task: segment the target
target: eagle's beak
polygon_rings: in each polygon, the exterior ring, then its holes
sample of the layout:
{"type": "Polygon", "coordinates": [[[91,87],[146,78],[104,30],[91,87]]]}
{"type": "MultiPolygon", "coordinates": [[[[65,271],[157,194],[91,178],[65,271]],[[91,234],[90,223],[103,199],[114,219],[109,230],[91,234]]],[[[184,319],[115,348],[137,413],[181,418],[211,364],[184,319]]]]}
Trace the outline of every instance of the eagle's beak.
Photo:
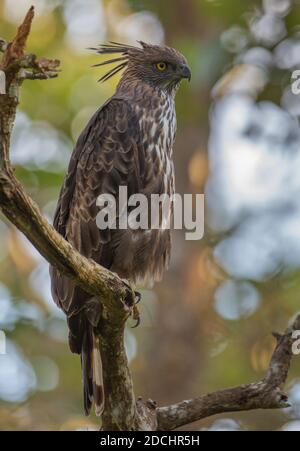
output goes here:
{"type": "Polygon", "coordinates": [[[191,74],[192,76],[190,68],[186,65],[182,65],[180,69],[181,69],[181,77],[189,80],[190,82],[191,80],[191,74]]]}

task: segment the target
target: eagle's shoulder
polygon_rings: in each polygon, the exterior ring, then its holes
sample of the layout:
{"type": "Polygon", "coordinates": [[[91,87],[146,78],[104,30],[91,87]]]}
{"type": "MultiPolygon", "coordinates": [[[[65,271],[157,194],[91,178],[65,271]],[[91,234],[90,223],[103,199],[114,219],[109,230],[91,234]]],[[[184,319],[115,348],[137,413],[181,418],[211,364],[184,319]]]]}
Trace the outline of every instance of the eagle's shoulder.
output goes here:
{"type": "Polygon", "coordinates": [[[77,208],[78,214],[83,210],[87,216],[90,209],[88,204],[102,192],[114,194],[119,185],[130,181],[133,191],[137,190],[143,166],[141,159],[141,135],[138,118],[133,108],[128,100],[114,96],[95,112],[78,139],[72,154],[66,176],[60,194],[54,220],[54,226],[62,235],[66,237],[66,226],[69,220],[71,211],[77,208]]]}

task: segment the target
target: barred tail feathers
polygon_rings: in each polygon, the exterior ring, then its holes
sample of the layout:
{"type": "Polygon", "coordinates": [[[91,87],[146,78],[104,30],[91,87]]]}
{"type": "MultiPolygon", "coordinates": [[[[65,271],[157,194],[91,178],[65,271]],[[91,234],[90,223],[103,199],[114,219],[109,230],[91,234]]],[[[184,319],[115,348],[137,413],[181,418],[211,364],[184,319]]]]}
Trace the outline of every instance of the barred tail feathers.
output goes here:
{"type": "Polygon", "coordinates": [[[103,387],[102,364],[100,350],[100,340],[95,334],[92,327],[88,326],[84,334],[81,355],[82,372],[84,399],[84,406],[85,414],[89,415],[93,401],[94,403],[95,412],[97,416],[101,416],[104,406],[104,392],[103,387]]]}

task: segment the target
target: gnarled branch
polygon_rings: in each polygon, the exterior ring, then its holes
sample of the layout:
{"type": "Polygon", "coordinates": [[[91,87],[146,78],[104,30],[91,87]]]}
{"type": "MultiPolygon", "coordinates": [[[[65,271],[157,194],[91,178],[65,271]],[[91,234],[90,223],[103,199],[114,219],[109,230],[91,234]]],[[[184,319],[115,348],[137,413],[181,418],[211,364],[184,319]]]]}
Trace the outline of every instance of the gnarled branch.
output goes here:
{"type": "Polygon", "coordinates": [[[13,41],[9,43],[0,38],[0,50],[3,54],[0,68],[6,75],[6,94],[0,94],[0,208],[4,215],[24,234],[47,261],[61,272],[74,280],[76,284],[99,299],[104,310],[101,331],[101,351],[103,363],[104,388],[106,399],[102,423],[103,430],[172,430],[190,423],[219,413],[255,409],[282,408],[288,406],[287,396],[282,392],[282,386],[286,380],[292,357],[292,332],[300,329],[300,314],[294,323],[283,336],[277,336],[277,344],[266,377],[260,382],[220,391],[170,406],[158,408],[154,401],[143,402],[140,398],[136,402],[124,347],[124,327],[134,302],[134,292],[115,274],[80,255],[68,242],[64,240],[44,218],[35,202],[27,195],[15,176],[9,158],[10,139],[18,102],[19,87],[24,80],[44,79],[56,77],[58,73],[59,61],[45,59],[37,60],[35,56],[25,54],[25,46],[34,15],[34,9],[30,8],[13,41]]]}
{"type": "Polygon", "coordinates": [[[298,315],[292,325],[287,330],[284,335],[273,334],[277,340],[277,345],[274,352],[265,378],[259,382],[219,391],[211,394],[201,396],[195,399],[185,401],[170,406],[157,409],[158,426],[159,430],[171,430],[216,414],[227,412],[244,411],[259,409],[279,409],[289,407],[288,398],[286,394],[281,390],[286,381],[292,358],[293,331],[300,330],[300,315],[298,315]]]}

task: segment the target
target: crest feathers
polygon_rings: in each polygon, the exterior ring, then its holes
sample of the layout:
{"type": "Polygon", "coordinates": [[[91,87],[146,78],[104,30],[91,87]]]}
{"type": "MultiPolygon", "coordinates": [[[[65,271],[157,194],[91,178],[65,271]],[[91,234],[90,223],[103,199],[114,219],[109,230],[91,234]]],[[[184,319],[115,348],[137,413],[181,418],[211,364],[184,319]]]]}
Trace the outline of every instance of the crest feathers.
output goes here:
{"type": "MultiPolygon", "coordinates": [[[[112,41],[107,44],[103,44],[98,47],[89,49],[95,51],[101,55],[114,55],[121,54],[120,58],[117,56],[114,58],[110,59],[98,64],[93,65],[93,67],[99,67],[104,66],[110,64],[121,63],[114,67],[97,81],[104,82],[108,80],[119,72],[123,69],[128,65],[129,55],[129,50],[141,50],[136,47],[129,45],[122,44],[117,42],[112,41]]],[[[143,43],[140,43],[144,49],[143,43]]]]}

